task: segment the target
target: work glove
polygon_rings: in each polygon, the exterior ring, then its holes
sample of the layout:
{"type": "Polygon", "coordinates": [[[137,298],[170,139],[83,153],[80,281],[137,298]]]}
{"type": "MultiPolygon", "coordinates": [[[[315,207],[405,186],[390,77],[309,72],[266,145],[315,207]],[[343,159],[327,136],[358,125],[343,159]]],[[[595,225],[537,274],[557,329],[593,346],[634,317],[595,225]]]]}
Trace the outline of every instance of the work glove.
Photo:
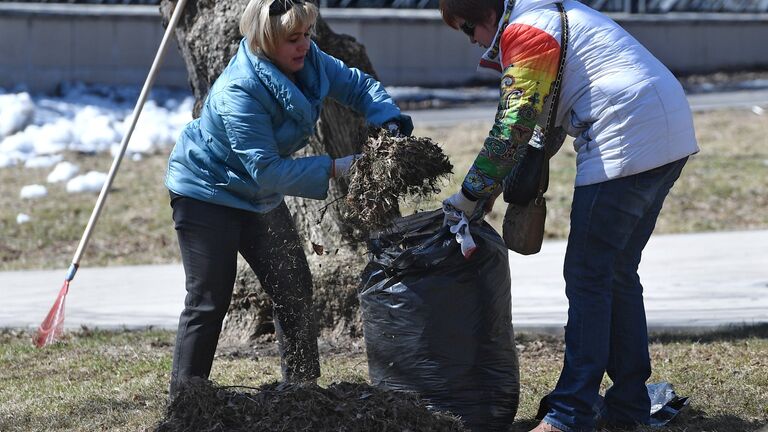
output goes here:
{"type": "Polygon", "coordinates": [[[404,114],[400,114],[400,116],[396,118],[386,121],[382,126],[393,136],[411,136],[414,128],[412,120],[410,116],[404,114]]]}
{"type": "Polygon", "coordinates": [[[362,154],[353,154],[340,158],[332,159],[331,170],[331,178],[337,178],[342,177],[348,175],[351,167],[354,162],[362,157],[362,154]]]}
{"type": "Polygon", "coordinates": [[[470,230],[469,221],[466,215],[452,207],[444,208],[445,216],[445,224],[448,225],[450,232],[455,235],[455,239],[460,246],[460,250],[463,256],[468,260],[475,251],[476,251],[477,247],[470,230]]]}
{"type": "Polygon", "coordinates": [[[448,218],[452,217],[457,212],[462,214],[468,218],[470,218],[475,214],[479,202],[477,200],[473,200],[466,196],[462,190],[452,195],[443,201],[443,210],[448,218]]]}
{"type": "Polygon", "coordinates": [[[461,190],[443,201],[444,221],[444,225],[448,226],[451,233],[455,235],[455,239],[460,246],[461,253],[468,260],[474,252],[477,247],[470,232],[469,221],[477,209],[479,203],[470,199],[461,190]]]}

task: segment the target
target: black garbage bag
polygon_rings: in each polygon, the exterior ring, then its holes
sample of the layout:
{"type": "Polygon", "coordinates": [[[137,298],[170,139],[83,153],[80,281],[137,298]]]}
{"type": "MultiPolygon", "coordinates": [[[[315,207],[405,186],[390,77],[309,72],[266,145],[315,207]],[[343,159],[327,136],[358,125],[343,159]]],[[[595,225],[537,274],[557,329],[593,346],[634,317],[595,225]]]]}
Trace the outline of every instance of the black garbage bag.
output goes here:
{"type": "Polygon", "coordinates": [[[450,412],[460,417],[468,428],[477,431],[508,430],[516,414],[519,400],[519,367],[511,318],[511,287],[507,249],[497,232],[485,222],[471,224],[470,231],[478,247],[470,259],[465,259],[453,235],[442,225],[443,211],[437,210],[399,219],[393,226],[372,236],[369,243],[370,261],[363,273],[359,294],[366,342],[370,379],[373,385],[389,389],[419,392],[432,409],[450,412]]]}

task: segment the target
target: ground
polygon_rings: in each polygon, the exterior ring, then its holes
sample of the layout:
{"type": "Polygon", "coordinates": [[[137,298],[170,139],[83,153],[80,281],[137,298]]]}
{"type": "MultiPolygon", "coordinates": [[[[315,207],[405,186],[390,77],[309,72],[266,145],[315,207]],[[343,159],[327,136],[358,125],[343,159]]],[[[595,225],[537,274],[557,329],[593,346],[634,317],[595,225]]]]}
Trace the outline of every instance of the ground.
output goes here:
{"type": "MultiPolygon", "coordinates": [[[[173,337],[173,331],[105,332],[82,329],[68,333],[65,342],[42,350],[32,347],[29,333],[5,330],[0,332],[0,429],[7,432],[88,430],[132,431],[153,429],[165,414],[173,337]]],[[[698,333],[653,335],[650,347],[654,369],[650,382],[667,381],[673,383],[678,395],[691,397],[691,403],[666,430],[670,432],[752,432],[768,424],[768,324],[753,327],[725,329],[698,333]]],[[[517,418],[512,427],[513,432],[526,431],[535,424],[534,415],[541,397],[554,387],[562,361],[562,340],[559,336],[519,333],[516,340],[520,358],[521,380],[521,403],[517,418]]],[[[218,353],[210,378],[221,385],[239,385],[255,387],[279,380],[279,362],[272,341],[264,341],[249,350],[218,353]]],[[[325,387],[335,382],[366,384],[367,366],[364,340],[321,341],[321,359],[322,375],[318,383],[325,387]]],[[[657,429],[645,428],[639,432],[651,432],[657,429]]]]}

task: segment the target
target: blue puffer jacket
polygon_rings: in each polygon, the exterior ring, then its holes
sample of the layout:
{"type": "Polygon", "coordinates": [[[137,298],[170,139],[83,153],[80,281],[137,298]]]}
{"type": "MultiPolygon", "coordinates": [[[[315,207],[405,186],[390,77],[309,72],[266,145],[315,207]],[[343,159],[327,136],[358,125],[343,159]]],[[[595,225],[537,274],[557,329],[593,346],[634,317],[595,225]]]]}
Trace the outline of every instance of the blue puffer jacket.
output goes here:
{"type": "Polygon", "coordinates": [[[251,52],[243,38],[237,53],[211,88],[199,118],[189,123],[182,132],[170,156],[165,184],[174,193],[206,202],[258,212],[267,212],[278,206],[285,195],[322,199],[327,197],[331,160],[327,155],[292,159],[292,154],[305,147],[314,131],[323,100],[328,96],[364,114],[369,123],[379,125],[400,115],[400,111],[379,82],[357,69],[351,68],[320,50],[313,42],[307,55],[303,69],[296,74],[297,85],[291,81],[270,61],[251,52]]]}

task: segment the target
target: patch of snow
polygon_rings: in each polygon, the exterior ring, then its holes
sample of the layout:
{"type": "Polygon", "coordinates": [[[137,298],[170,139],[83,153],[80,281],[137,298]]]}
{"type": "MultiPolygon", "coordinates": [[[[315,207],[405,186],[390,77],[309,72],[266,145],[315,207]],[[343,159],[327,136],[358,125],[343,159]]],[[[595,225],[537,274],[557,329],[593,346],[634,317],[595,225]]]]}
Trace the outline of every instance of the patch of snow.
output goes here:
{"type": "MultiPolygon", "coordinates": [[[[145,105],[133,131],[126,152],[130,154],[142,153],[151,154],[159,152],[174,145],[176,138],[187,123],[192,120],[191,112],[194,103],[192,98],[185,98],[183,102],[170,105],[177,107],[177,111],[169,111],[165,106],[159,106],[153,101],[148,101],[145,105]]],[[[116,127],[121,137],[127,132],[133,116],[129,113],[116,127]]],[[[120,143],[116,143],[111,149],[112,156],[116,155],[120,149],[120,143]]]]}
{"type": "Polygon", "coordinates": [[[34,156],[26,160],[25,165],[24,163],[25,168],[46,168],[54,165],[58,163],[63,159],[63,155],[43,155],[41,156],[34,156]]]}
{"type": "Polygon", "coordinates": [[[0,138],[10,135],[23,129],[32,122],[35,110],[35,105],[28,93],[25,92],[16,94],[6,94],[0,95],[0,138]]]}
{"type": "Polygon", "coordinates": [[[71,193],[92,192],[99,192],[105,183],[107,178],[107,174],[95,171],[91,171],[86,174],[75,177],[68,181],[66,187],[67,192],[71,193]]]}
{"type": "Polygon", "coordinates": [[[32,185],[28,185],[21,188],[20,194],[20,198],[25,199],[33,199],[43,197],[47,195],[47,190],[44,185],[34,184],[32,185]]]}
{"type": "Polygon", "coordinates": [[[106,112],[94,106],[88,105],[76,113],[72,129],[74,139],[70,147],[71,150],[89,153],[98,153],[108,150],[115,143],[120,141],[120,137],[114,127],[111,113],[106,112]]]}
{"type": "Polygon", "coordinates": [[[49,154],[63,152],[73,140],[72,126],[72,122],[66,119],[60,118],[51,123],[47,123],[41,126],[38,131],[34,146],[35,153],[40,154],[49,154]]]}
{"type": "Polygon", "coordinates": [[[76,175],[79,170],[78,166],[66,161],[57,164],[48,176],[46,181],[50,183],[55,183],[69,180],[76,175]]]}
{"type": "Polygon", "coordinates": [[[0,153],[6,156],[10,162],[10,165],[14,165],[25,160],[34,155],[34,145],[29,136],[23,132],[21,132],[5,137],[0,143],[0,153]]]}
{"type": "Polygon", "coordinates": [[[16,223],[19,224],[23,224],[28,222],[31,220],[30,216],[24,213],[19,213],[16,218],[16,223]]]}
{"type": "Polygon", "coordinates": [[[15,158],[2,152],[2,150],[0,150],[0,168],[5,168],[7,167],[16,165],[17,162],[15,158]]]}
{"type": "MultiPolygon", "coordinates": [[[[60,161],[63,153],[67,151],[95,154],[110,151],[113,156],[119,151],[119,145],[130,122],[132,113],[141,89],[136,86],[113,86],[75,83],[62,83],[56,96],[31,95],[20,86],[10,90],[0,88],[0,169],[22,164],[26,167],[38,167],[49,166],[60,161]]],[[[152,91],[143,109],[126,152],[128,157],[140,162],[142,155],[157,153],[167,154],[168,148],[173,146],[182,129],[192,118],[194,99],[188,91],[157,86],[152,91]]],[[[69,180],[74,173],[59,171],[51,180],[57,181],[69,180]]]]}

